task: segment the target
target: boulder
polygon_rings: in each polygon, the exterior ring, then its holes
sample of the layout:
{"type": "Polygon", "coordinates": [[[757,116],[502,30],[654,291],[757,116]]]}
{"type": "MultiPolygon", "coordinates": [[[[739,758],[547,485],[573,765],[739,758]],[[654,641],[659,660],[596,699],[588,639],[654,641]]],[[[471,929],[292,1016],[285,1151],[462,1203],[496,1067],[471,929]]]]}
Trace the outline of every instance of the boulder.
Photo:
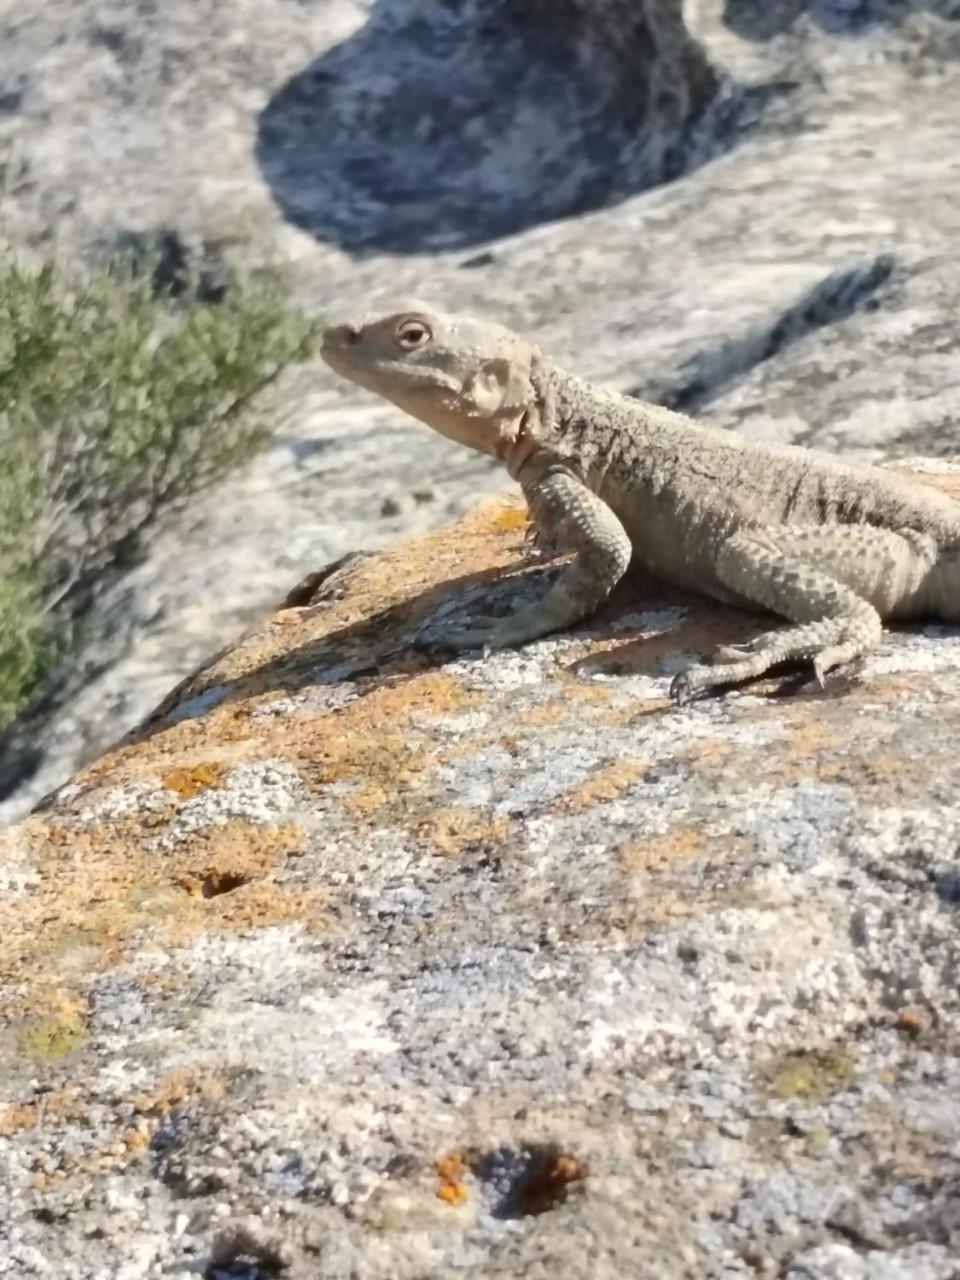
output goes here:
{"type": "MultiPolygon", "coordinates": [[[[642,580],[630,581],[589,625],[515,651],[451,660],[432,644],[438,624],[515,606],[557,569],[523,559],[524,510],[512,499],[489,499],[455,527],[342,561],[300,583],[282,606],[174,690],[149,719],[2,837],[0,1160],[8,1193],[0,1217],[0,1275],[129,1280],[163,1276],[404,1280],[459,1273],[508,1277],[781,1277],[796,1280],[952,1280],[960,1247],[956,1152],[960,1134],[960,806],[957,802],[960,634],[939,624],[891,631],[858,670],[835,675],[822,692],[800,676],[675,709],[666,697],[670,676],[693,655],[750,637],[763,621],[642,580]]],[[[924,479],[960,493],[956,464],[913,462],[924,479]]]]}

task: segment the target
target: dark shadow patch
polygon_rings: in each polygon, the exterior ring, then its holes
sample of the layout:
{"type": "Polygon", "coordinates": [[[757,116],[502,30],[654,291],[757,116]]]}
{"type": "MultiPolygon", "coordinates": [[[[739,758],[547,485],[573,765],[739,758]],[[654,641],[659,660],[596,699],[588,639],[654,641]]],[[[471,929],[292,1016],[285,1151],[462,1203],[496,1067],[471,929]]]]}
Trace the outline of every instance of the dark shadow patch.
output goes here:
{"type": "Polygon", "coordinates": [[[829,35],[859,37],[879,27],[895,27],[914,13],[925,12],[950,20],[960,20],[960,5],[954,0],[833,0],[725,0],[722,22],[739,37],[757,43],[765,43],[789,32],[803,19],[829,35]]]}
{"type": "Polygon", "coordinates": [[[341,599],[347,593],[356,574],[366,563],[375,558],[374,553],[361,550],[348,553],[319,570],[308,574],[288,592],[280,607],[284,609],[306,607],[341,599]]]}
{"type": "Polygon", "coordinates": [[[154,297],[181,298],[190,291],[201,302],[215,304],[223,300],[233,278],[226,264],[222,245],[212,241],[190,245],[177,230],[162,227],[149,232],[123,231],[117,234],[109,246],[107,255],[115,269],[128,270],[134,278],[149,274],[154,297]]]}
{"type": "Polygon", "coordinates": [[[720,80],[685,27],[678,0],[584,5],[581,0],[471,0],[414,6],[405,0],[377,0],[364,27],[290,80],[263,109],[258,124],[257,155],[264,177],[288,221],[319,238],[352,251],[404,254],[466,248],[552,220],[583,214],[680,175],[736,143],[755,125],[767,97],[782,92],[783,86],[744,90],[720,80]]]}
{"type": "Polygon", "coordinates": [[[755,367],[773,358],[795,342],[818,330],[848,318],[860,310],[874,309],[880,305],[878,295],[891,279],[897,262],[893,255],[883,254],[867,262],[832,272],[787,308],[775,321],[698,354],[684,365],[673,380],[631,388],[629,394],[678,410],[689,412],[701,407],[755,367]]]}
{"type": "Polygon", "coordinates": [[[209,1264],[203,1274],[204,1280],[271,1280],[289,1269],[292,1259],[291,1254],[279,1238],[268,1234],[266,1229],[252,1223],[241,1222],[229,1225],[218,1232],[211,1248],[209,1264]]]}
{"type": "Polygon", "coordinates": [[[472,1171],[484,1184],[493,1201],[492,1213],[495,1218],[508,1220],[540,1215],[562,1205],[576,1185],[584,1182],[587,1176],[586,1166],[576,1157],[564,1151],[556,1143],[522,1145],[518,1147],[504,1146],[471,1161],[472,1171]]]}
{"type": "MultiPolygon", "coordinates": [[[[507,565],[471,573],[445,581],[270,661],[224,686],[213,673],[220,658],[232,648],[231,644],[211,657],[205,665],[174,688],[152,714],[116,744],[130,745],[144,741],[184,719],[204,714],[212,706],[236,701],[278,690],[288,693],[322,683],[317,674],[320,667],[341,669],[332,683],[360,680],[402,679],[439,666],[435,653],[422,653],[417,638],[434,607],[450,601],[450,595],[488,582],[495,598],[508,599],[542,581],[539,572],[527,562],[518,560],[507,565]],[[189,704],[197,704],[187,716],[179,711],[189,704]]],[[[291,593],[295,599],[309,599],[311,608],[323,608],[325,591],[336,593],[349,589],[341,573],[351,577],[359,566],[351,562],[366,559],[370,553],[346,556],[329,569],[307,577],[291,593]],[[311,589],[311,578],[319,579],[319,589],[311,589]]],[[[38,809],[54,804],[56,791],[43,799],[38,809]]],[[[470,611],[463,609],[465,621],[470,611]]]]}
{"type": "Polygon", "coordinates": [[[0,115],[15,115],[21,110],[29,85],[29,78],[25,75],[21,74],[8,79],[0,79],[0,115]]]}
{"type": "Polygon", "coordinates": [[[39,747],[17,739],[14,726],[0,734],[0,802],[10,799],[20,787],[26,786],[36,775],[45,761],[45,752],[39,747]]]}
{"type": "MultiPolygon", "coordinates": [[[[126,746],[143,742],[185,719],[203,715],[213,705],[237,703],[278,690],[286,694],[325,684],[353,683],[356,698],[469,657],[482,662],[480,651],[457,652],[444,645],[440,637],[445,625],[466,626],[478,616],[503,617],[542,595],[559,568],[519,558],[504,565],[451,578],[279,656],[224,684],[215,673],[216,663],[229,646],[174,689],[142,724],[118,741],[126,746]]],[[[573,677],[646,674],[665,677],[709,656],[721,644],[743,644],[763,630],[788,625],[778,616],[721,604],[660,581],[643,572],[632,571],[591,619],[562,633],[595,645],[611,640],[610,648],[594,648],[589,656],[569,663],[565,669],[573,677]],[[625,613],[670,610],[679,607],[687,611],[683,621],[657,635],[633,638],[620,620],[625,613]]],[[[783,696],[829,698],[849,687],[841,676],[829,678],[826,693],[818,688],[806,668],[782,684],[783,666],[751,683],[713,689],[703,697],[722,698],[742,688],[783,696]]],[[[339,572],[321,571],[320,599],[327,584],[336,589],[339,572]]],[[[309,592],[309,577],[301,585],[313,607],[324,608],[309,592]]],[[[339,570],[352,578],[355,567],[348,562],[339,570]]],[[[50,807],[56,800],[55,791],[39,807],[50,807]]]]}
{"type": "Polygon", "coordinates": [[[225,871],[213,871],[199,877],[199,892],[203,898],[208,899],[229,893],[251,882],[251,877],[242,874],[225,871]]]}
{"type": "Polygon", "coordinates": [[[149,1148],[155,1162],[161,1161],[175,1148],[183,1142],[193,1120],[193,1112],[186,1107],[167,1112],[151,1137],[149,1148]]]}

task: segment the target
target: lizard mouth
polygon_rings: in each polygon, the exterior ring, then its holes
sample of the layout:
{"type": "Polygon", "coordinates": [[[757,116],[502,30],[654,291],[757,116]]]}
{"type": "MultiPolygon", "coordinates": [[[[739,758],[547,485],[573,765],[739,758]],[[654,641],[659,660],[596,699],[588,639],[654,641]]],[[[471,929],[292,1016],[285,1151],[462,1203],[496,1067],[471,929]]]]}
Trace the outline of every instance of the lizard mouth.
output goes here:
{"type": "Polygon", "coordinates": [[[452,391],[458,386],[457,382],[438,370],[417,367],[403,360],[362,358],[356,348],[356,339],[342,334],[348,325],[324,332],[320,349],[320,356],[333,370],[359,385],[383,395],[389,399],[394,399],[393,388],[418,392],[452,391]]]}
{"type": "Polygon", "coordinates": [[[329,331],[324,334],[321,344],[320,354],[325,363],[336,372],[361,385],[366,385],[371,379],[376,377],[378,366],[367,361],[358,359],[356,353],[337,335],[330,336],[329,331]]]}

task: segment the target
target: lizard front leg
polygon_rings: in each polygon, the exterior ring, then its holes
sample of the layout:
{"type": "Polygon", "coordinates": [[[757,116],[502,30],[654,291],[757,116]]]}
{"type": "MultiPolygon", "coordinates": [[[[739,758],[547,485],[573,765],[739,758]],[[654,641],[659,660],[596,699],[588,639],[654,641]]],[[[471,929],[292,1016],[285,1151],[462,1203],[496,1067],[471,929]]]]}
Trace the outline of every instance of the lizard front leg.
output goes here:
{"type": "Polygon", "coordinates": [[[576,555],[541,600],[505,618],[487,619],[469,628],[444,633],[441,643],[456,649],[488,648],[495,649],[520,645],[569,626],[592,613],[614,588],[629,567],[633,548],[624,527],[610,508],[568,470],[556,465],[521,483],[536,526],[547,543],[576,555]]]}

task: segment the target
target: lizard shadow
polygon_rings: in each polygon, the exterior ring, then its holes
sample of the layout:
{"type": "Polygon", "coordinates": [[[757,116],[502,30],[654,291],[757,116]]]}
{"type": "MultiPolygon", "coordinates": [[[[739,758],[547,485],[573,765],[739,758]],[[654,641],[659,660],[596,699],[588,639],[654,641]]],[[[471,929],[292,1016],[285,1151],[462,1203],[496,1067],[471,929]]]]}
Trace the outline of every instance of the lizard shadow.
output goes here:
{"type": "MultiPolygon", "coordinates": [[[[289,695],[314,687],[357,680],[368,681],[360,694],[375,683],[368,678],[397,678],[448,665],[456,656],[416,642],[417,634],[433,613],[449,610],[459,614],[473,592],[480,598],[514,595],[517,583],[530,577],[530,561],[520,558],[504,564],[444,579],[385,608],[381,608],[277,656],[226,682],[216,669],[220,659],[244,643],[243,639],[215,653],[202,667],[177,685],[142,723],[112,746],[138,744],[182,721],[202,717],[209,709],[273,693],[289,695]]],[[[324,610],[353,572],[377,557],[375,553],[352,553],[317,573],[311,574],[289,592],[275,618],[290,608],[307,615],[324,610]]]]}
{"type": "Polygon", "coordinates": [[[792,90],[790,84],[739,87],[719,77],[683,22],[679,5],[611,6],[607,14],[568,0],[525,0],[524,4],[416,5],[407,0],[375,0],[364,25],[291,78],[265,105],[257,122],[256,157],[265,180],[288,222],[354,254],[381,252],[397,254],[456,250],[625,200],[640,191],[676,178],[738,145],[757,127],[768,101],[792,90]]]}
{"type": "MultiPolygon", "coordinates": [[[[594,646],[590,653],[567,665],[568,674],[579,678],[648,676],[658,678],[672,677],[696,662],[707,662],[718,645],[741,646],[762,632],[784,624],[783,619],[769,613],[739,609],[713,601],[639,573],[631,575],[583,628],[594,646]]],[[[739,690],[769,698],[822,699],[843,691],[856,681],[846,676],[832,676],[826,690],[817,686],[809,668],[794,663],[778,665],[756,680],[715,688],[696,698],[700,702],[722,699],[739,690]]]]}
{"type": "MultiPolygon", "coordinates": [[[[459,620],[477,607],[494,615],[512,610],[540,593],[558,569],[554,563],[531,566],[529,559],[518,558],[502,565],[451,577],[275,657],[226,682],[216,671],[218,659],[236,646],[230,646],[174,689],[142,724],[119,741],[124,745],[138,744],[182,721],[201,717],[213,706],[240,704],[275,692],[286,696],[349,682],[359,698],[388,681],[400,681],[431,670],[438,671],[465,658],[430,639],[434,619],[459,620]]],[[[577,678],[642,675],[669,677],[708,653],[718,644],[742,644],[771,619],[708,601],[640,574],[631,574],[589,622],[564,634],[587,645],[588,651],[560,668],[577,678]]],[[[356,553],[307,578],[288,594],[283,607],[307,614],[325,609],[330,598],[336,598],[340,580],[376,557],[356,553]]],[[[821,698],[825,695],[803,674],[771,691],[773,696],[796,689],[821,698]]]]}

